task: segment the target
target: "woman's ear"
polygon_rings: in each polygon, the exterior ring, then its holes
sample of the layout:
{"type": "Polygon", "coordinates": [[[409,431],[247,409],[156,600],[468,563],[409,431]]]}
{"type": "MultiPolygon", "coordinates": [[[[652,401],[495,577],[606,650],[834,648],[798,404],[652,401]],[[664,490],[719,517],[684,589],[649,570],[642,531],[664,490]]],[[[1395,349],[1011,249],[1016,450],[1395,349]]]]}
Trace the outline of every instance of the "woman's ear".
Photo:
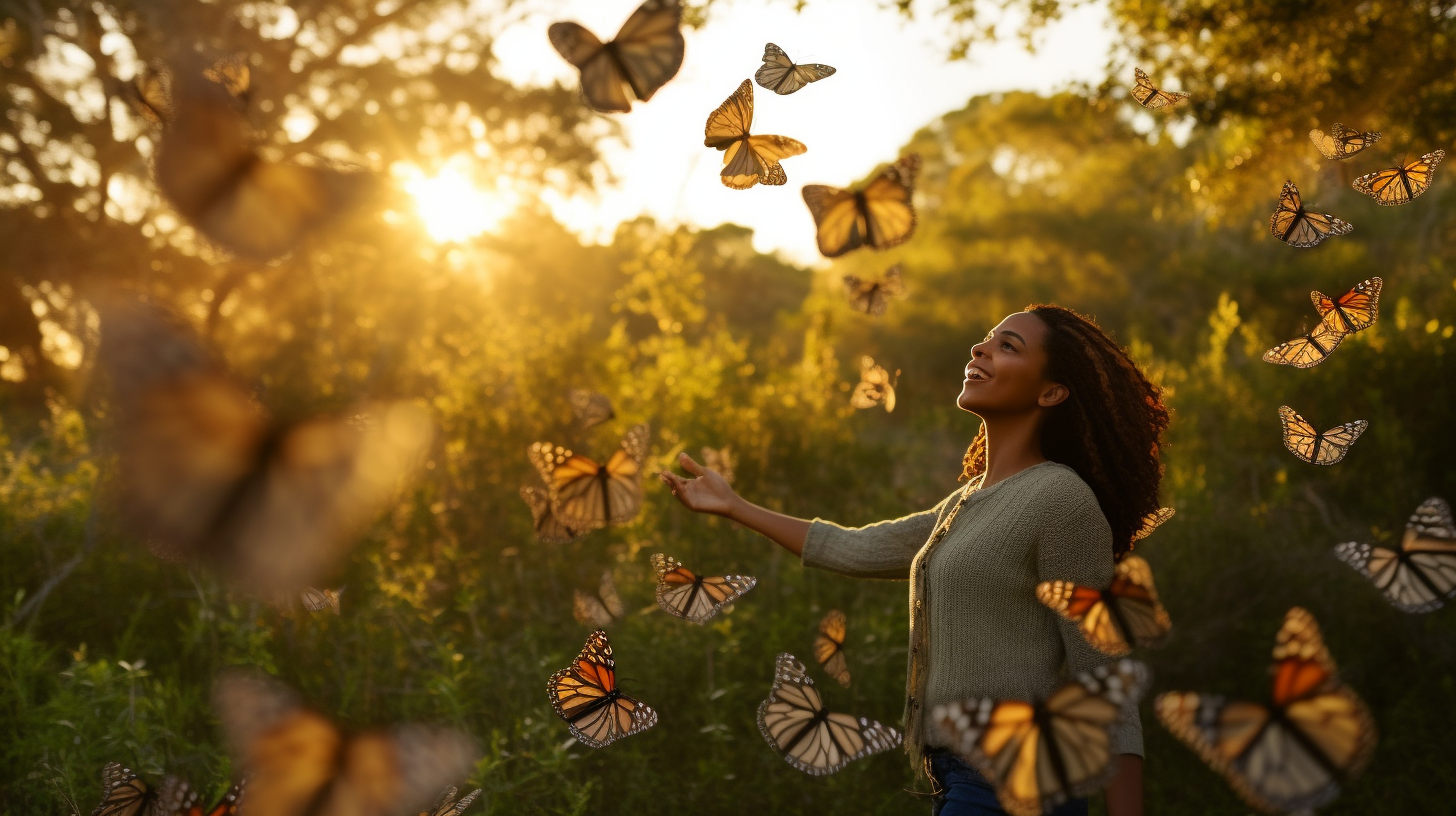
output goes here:
{"type": "Polygon", "coordinates": [[[1070,390],[1064,385],[1057,383],[1052,383],[1044,389],[1038,399],[1038,404],[1042,407],[1053,407],[1065,401],[1070,395],[1070,390]]]}

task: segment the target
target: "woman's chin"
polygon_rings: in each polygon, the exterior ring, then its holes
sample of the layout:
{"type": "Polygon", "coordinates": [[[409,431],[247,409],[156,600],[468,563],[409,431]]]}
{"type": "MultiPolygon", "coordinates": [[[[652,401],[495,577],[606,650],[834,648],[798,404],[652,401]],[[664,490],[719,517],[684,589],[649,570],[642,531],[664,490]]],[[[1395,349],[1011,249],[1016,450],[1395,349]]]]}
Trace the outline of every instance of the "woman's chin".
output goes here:
{"type": "Polygon", "coordinates": [[[976,410],[978,402],[969,387],[963,390],[957,399],[957,405],[960,409],[974,413],[976,410]]]}

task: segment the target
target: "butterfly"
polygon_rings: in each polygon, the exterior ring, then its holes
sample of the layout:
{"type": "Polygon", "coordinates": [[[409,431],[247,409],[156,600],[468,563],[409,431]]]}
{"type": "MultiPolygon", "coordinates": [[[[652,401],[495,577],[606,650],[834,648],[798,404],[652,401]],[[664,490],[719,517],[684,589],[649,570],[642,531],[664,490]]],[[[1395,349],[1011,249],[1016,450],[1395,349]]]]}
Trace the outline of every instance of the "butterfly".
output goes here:
{"type": "Polygon", "coordinates": [[[1349,333],[1344,330],[1336,328],[1321,320],[1311,331],[1300,337],[1279,344],[1264,353],[1263,361],[1275,364],[1289,365],[1303,369],[1309,368],[1319,364],[1329,357],[1349,333]]]}
{"type": "Polygon", "coordinates": [[[856,310],[872,316],[882,316],[886,312],[890,298],[902,296],[905,290],[899,264],[889,268],[880,279],[866,281],[852,275],[843,278],[851,307],[856,310]]]}
{"type": "Polygon", "coordinates": [[[597,598],[579,590],[575,590],[573,612],[576,621],[599,629],[608,625],[626,613],[617,590],[610,571],[603,573],[599,586],[597,598]]]}
{"type": "Polygon", "coordinates": [[[718,473],[724,480],[730,484],[734,481],[735,474],[734,469],[735,460],[730,447],[726,446],[720,449],[708,447],[703,447],[700,452],[703,459],[704,466],[718,473]]]}
{"type": "Polygon", "coordinates": [[[1148,669],[1141,662],[1125,659],[1078,674],[1042,701],[1033,703],[1018,700],[974,699],[935,706],[930,716],[952,752],[966,759],[996,786],[1000,803],[1011,816],[1036,816],[1064,801],[1088,795],[1101,788],[1113,772],[1115,764],[1111,746],[1111,732],[1134,710],[1150,680],[1148,669]]]}
{"type": "Polygon", "coordinates": [[[298,593],[322,576],[420,461],[432,441],[433,425],[428,413],[408,402],[364,404],[350,417],[317,416],[288,423],[274,422],[178,317],[147,303],[117,299],[96,302],[101,318],[100,367],[112,384],[112,414],[123,520],[139,539],[151,541],[157,548],[183,558],[201,557],[221,564],[228,577],[254,592],[298,593]]]}
{"type": "Polygon", "coordinates": [[[1038,600],[1064,618],[1075,623],[1090,645],[1104,654],[1119,656],[1129,653],[1133,645],[1147,647],[1160,645],[1169,633],[1171,622],[1156,593],[1151,568],[1145,560],[1135,555],[1127,555],[1117,564],[1111,584],[1103,590],[1060,580],[1040,583],[1035,589],[1038,600]]]}
{"type": "Polygon", "coordinates": [[[194,796],[186,809],[178,816],[235,816],[241,806],[244,796],[246,780],[232,786],[222,798],[209,809],[203,809],[194,796]]]}
{"type": "Polygon", "coordinates": [[[709,576],[695,574],[675,559],[660,553],[654,553],[650,559],[658,578],[656,596],[659,606],[668,613],[701,625],[730,603],[756,586],[756,578],[741,575],[709,576]]]}
{"type": "Polygon", "coordinates": [[[1266,705],[1192,692],[1168,692],[1157,697],[1154,707],[1160,722],[1223,776],[1248,803],[1268,813],[1306,812],[1334,800],[1342,784],[1360,773],[1368,763],[1376,742],[1376,727],[1361,699],[1341,683],[1313,616],[1297,606],[1287,613],[1274,647],[1272,700],[1266,705]]]}
{"type": "Polygon", "coordinates": [[[683,10],[679,0],[647,0],[633,12],[611,41],[603,43],[587,29],[576,23],[555,23],[548,28],[548,38],[559,54],[580,71],[582,96],[590,107],[601,112],[628,112],[632,109],[630,95],[645,103],[664,85],[676,75],[683,62],[685,43],[680,27],[683,10]]]}
{"type": "Polygon", "coordinates": [[[342,586],[339,590],[327,589],[319,589],[308,587],[301,594],[301,602],[307,611],[318,612],[329,608],[335,615],[340,614],[340,597],[343,591],[342,586]]]}
{"type": "Polygon", "coordinates": [[[249,774],[246,812],[282,816],[386,816],[421,808],[445,785],[470,773],[479,754],[472,740],[461,733],[417,725],[401,725],[388,730],[347,736],[325,717],[303,707],[291,690],[267,675],[233,669],[221,675],[214,686],[214,707],[223,727],[234,762],[249,774]]]}
{"type": "Polygon", "coordinates": [[[574,414],[579,424],[584,428],[589,428],[616,417],[610,399],[602,394],[583,389],[572,389],[569,395],[569,400],[574,414]]]}
{"type": "Polygon", "coordinates": [[[1404,204],[1424,193],[1433,181],[1435,167],[1444,159],[1444,150],[1436,150],[1403,165],[1360,176],[1353,181],[1353,188],[1376,200],[1378,205],[1389,206],[1404,204]]]}
{"type": "Polygon", "coordinates": [[[1175,515],[1176,509],[1169,507],[1162,507],[1142,518],[1142,525],[1132,538],[1134,542],[1144,539],[1153,533],[1156,529],[1175,515]]]}
{"type": "Polygon", "coordinates": [[[125,89],[125,97],[132,107],[144,118],[153,125],[163,125],[172,119],[172,73],[165,63],[158,60],[152,60],[139,70],[125,89]]]}
{"type": "Polygon", "coordinates": [[[181,813],[197,797],[190,793],[188,784],[177,777],[167,777],[159,787],[150,786],[131,770],[116,762],[105,765],[102,772],[103,788],[102,798],[90,816],[174,816],[181,813]]]}
{"type": "Polygon", "coordinates": [[[1354,228],[1351,224],[1328,214],[1310,212],[1305,209],[1297,188],[1292,181],[1286,181],[1281,192],[1278,205],[1270,220],[1270,229],[1273,236],[1295,247],[1303,248],[1315,246],[1331,235],[1345,235],[1354,228]]]}
{"type": "Polygon", "coordinates": [[[345,172],[300,164],[267,161],[256,152],[253,136],[230,95],[215,83],[180,72],[172,82],[174,114],[161,139],[154,164],[158,186],[175,208],[205,236],[238,256],[264,262],[287,253],[307,235],[363,194],[372,177],[364,172],[345,172]]]}
{"type": "Polygon", "coordinates": [[[649,445],[649,430],[646,424],[631,426],[623,439],[620,448],[604,465],[549,442],[535,442],[527,453],[550,490],[551,507],[556,519],[578,533],[612,524],[623,524],[633,520],[642,503],[641,468],[649,445]]]}
{"type": "Polygon", "coordinates": [[[1358,542],[1344,542],[1335,548],[1335,555],[1373,582],[1391,604],[1403,612],[1424,613],[1439,609],[1448,597],[1456,597],[1456,527],[1449,505],[1442,499],[1433,497],[1422,503],[1411,516],[1400,544],[1395,549],[1358,542]]]}
{"type": "Polygon", "coordinates": [[[894,381],[885,369],[875,364],[872,358],[863,355],[861,362],[861,380],[856,386],[851,396],[851,405],[857,409],[867,409],[882,405],[887,412],[893,412],[896,404],[895,387],[900,373],[897,369],[894,381]]]}
{"type": "Polygon", "coordinates": [[[769,745],[796,769],[815,776],[832,774],[851,762],[898,746],[903,739],[899,731],[878,722],[828,710],[813,682],[805,673],[804,667],[791,653],[777,655],[774,680],[769,695],[758,708],[758,722],[760,730],[769,745]]]}
{"type": "Polygon", "coordinates": [[[847,621],[843,612],[836,609],[828,612],[820,621],[814,643],[814,654],[824,671],[832,677],[842,686],[848,687],[850,683],[850,673],[847,668],[843,647],[846,640],[847,630],[847,621]]]}
{"type": "Polygon", "coordinates": [[[1139,68],[1135,67],[1135,84],[1131,91],[1132,97],[1143,106],[1150,109],[1158,109],[1179,104],[1189,98],[1189,94],[1181,92],[1167,91],[1160,90],[1154,86],[1146,73],[1139,68]]]}
{"type": "Polygon", "coordinates": [[[220,59],[203,71],[203,76],[221,86],[235,99],[245,103],[250,87],[251,76],[246,57],[242,55],[233,55],[220,59]]]}
{"type": "Polygon", "coordinates": [[[1382,137],[1380,132],[1361,132],[1338,123],[1331,126],[1328,134],[1315,128],[1309,132],[1309,137],[1322,155],[1327,159],[1342,160],[1350,158],[1377,142],[1382,137]]]}
{"type": "Polygon", "coordinates": [[[1311,293],[1311,299],[1323,322],[1331,328],[1348,333],[1356,333],[1372,326],[1378,317],[1379,298],[1383,287],[1383,278],[1373,277],[1359,283],[1337,298],[1330,298],[1316,290],[1311,293]]]}
{"type": "Polygon", "coordinates": [[[802,196],[816,223],[816,241],[821,254],[827,257],[837,257],[866,245],[878,250],[897,246],[910,238],[916,226],[916,217],[912,202],[915,179],[920,167],[919,155],[910,154],[884,169],[862,187],[848,190],[821,185],[806,185],[802,190],[802,196]]]}
{"type": "Polygon", "coordinates": [[[1288,450],[1302,460],[1313,464],[1326,465],[1336,464],[1344,458],[1348,450],[1369,425],[1365,420],[1348,422],[1321,433],[1296,412],[1287,406],[1281,406],[1279,411],[1283,432],[1284,444],[1288,450]]]}
{"type": "Polygon", "coordinates": [[[732,189],[747,189],[756,184],[781,185],[786,183],[787,177],[780,163],[782,159],[804,153],[807,149],[801,142],[784,136],[749,135],[754,113],[752,83],[745,79],[733,94],[709,116],[705,125],[705,145],[724,152],[723,160],[724,166],[720,174],[721,183],[732,189]]]}
{"type": "Polygon", "coordinates": [[[520,495],[530,507],[538,540],[543,543],[564,543],[572,540],[582,534],[582,531],[574,530],[560,521],[552,510],[549,493],[546,489],[530,486],[521,486],[520,495]]]}
{"type": "Polygon", "coordinates": [[[759,85],[781,95],[791,94],[809,84],[833,75],[837,70],[827,65],[819,64],[795,64],[780,47],[772,43],[767,43],[762,58],[763,64],[755,73],[755,78],[759,85]]]}
{"type": "Polygon", "coordinates": [[[554,711],[568,723],[570,731],[577,740],[590,747],[601,748],[620,738],[630,736],[652,727],[657,721],[657,714],[652,708],[622,693],[617,687],[614,658],[606,632],[598,630],[590,634],[583,649],[570,667],[557,672],[548,680],[548,692],[554,711]]]}
{"type": "Polygon", "coordinates": [[[447,787],[432,809],[420,812],[419,816],[460,816],[482,793],[482,789],[477,789],[456,801],[458,790],[454,785],[447,787]]]}

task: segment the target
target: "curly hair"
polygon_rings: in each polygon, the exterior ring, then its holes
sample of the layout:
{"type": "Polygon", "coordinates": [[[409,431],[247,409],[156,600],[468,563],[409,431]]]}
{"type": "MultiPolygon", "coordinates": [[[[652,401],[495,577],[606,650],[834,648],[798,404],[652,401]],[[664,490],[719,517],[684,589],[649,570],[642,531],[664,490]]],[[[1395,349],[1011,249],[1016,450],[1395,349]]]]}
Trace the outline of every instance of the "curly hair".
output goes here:
{"type": "MultiPolygon", "coordinates": [[[[1071,395],[1052,410],[1042,431],[1042,453],[1048,459],[1071,467],[1091,487],[1112,530],[1115,557],[1119,559],[1131,549],[1145,517],[1159,509],[1158,492],[1163,470],[1160,455],[1163,434],[1171,416],[1162,399],[1162,390],[1147,379],[1132,360],[1094,321],[1058,305],[1034,304],[1024,310],[1041,318],[1048,328],[1046,348],[1048,362],[1047,379],[1067,386],[1071,395]]],[[[962,481],[982,474],[986,467],[987,442],[984,423],[963,458],[962,481]]]]}

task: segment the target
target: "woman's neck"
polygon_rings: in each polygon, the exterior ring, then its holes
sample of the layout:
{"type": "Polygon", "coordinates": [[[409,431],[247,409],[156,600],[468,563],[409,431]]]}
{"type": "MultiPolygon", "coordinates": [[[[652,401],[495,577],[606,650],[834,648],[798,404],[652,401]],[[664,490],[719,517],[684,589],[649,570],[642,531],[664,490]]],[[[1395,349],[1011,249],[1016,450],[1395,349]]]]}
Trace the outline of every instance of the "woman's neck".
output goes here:
{"type": "Polygon", "coordinates": [[[1041,451],[1040,416],[1036,414],[1015,416],[983,418],[986,431],[986,469],[980,487],[987,487],[1047,460],[1041,451]]]}

